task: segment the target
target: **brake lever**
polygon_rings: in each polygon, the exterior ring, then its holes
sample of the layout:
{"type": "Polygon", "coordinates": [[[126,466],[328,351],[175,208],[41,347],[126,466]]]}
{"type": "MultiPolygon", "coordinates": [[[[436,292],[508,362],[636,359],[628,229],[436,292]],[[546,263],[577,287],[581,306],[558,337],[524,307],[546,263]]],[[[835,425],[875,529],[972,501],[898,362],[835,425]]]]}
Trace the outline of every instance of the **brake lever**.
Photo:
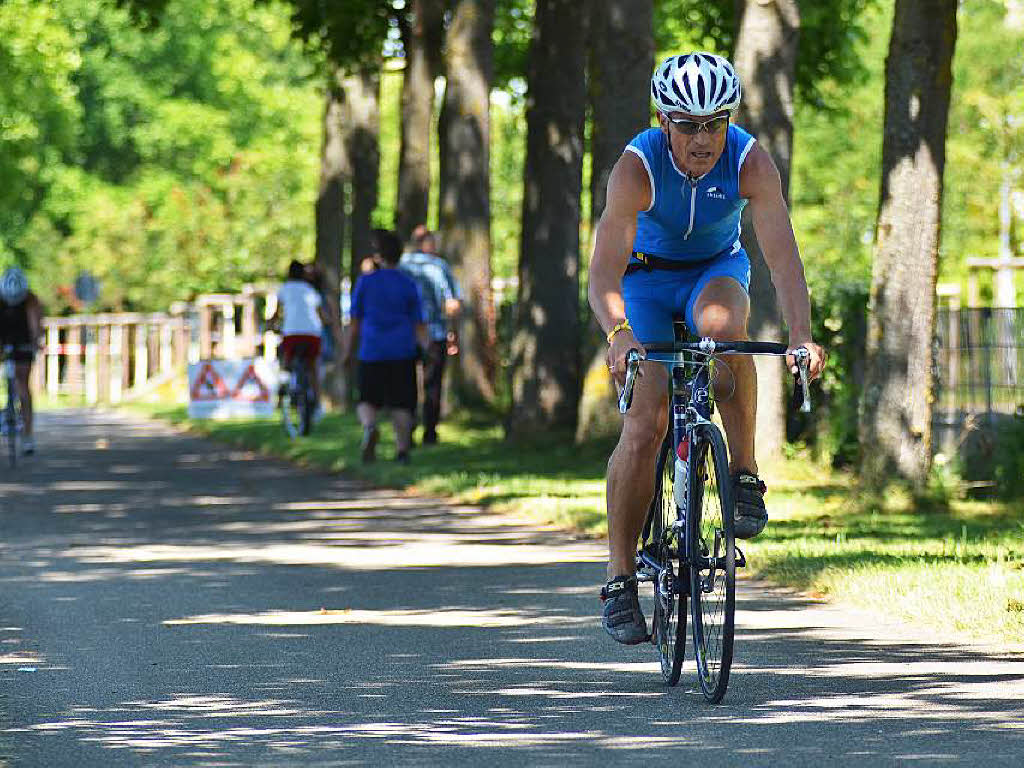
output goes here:
{"type": "Polygon", "coordinates": [[[636,376],[638,372],[640,362],[642,358],[638,350],[634,349],[630,349],[627,354],[626,362],[627,366],[625,383],[619,395],[618,402],[619,412],[624,415],[631,405],[636,376]]]}
{"type": "Polygon", "coordinates": [[[800,391],[794,387],[794,405],[802,399],[799,409],[801,413],[809,413],[811,410],[811,404],[809,390],[809,378],[808,374],[810,354],[806,348],[801,347],[793,351],[798,369],[798,373],[794,378],[796,383],[800,384],[800,391]]]}

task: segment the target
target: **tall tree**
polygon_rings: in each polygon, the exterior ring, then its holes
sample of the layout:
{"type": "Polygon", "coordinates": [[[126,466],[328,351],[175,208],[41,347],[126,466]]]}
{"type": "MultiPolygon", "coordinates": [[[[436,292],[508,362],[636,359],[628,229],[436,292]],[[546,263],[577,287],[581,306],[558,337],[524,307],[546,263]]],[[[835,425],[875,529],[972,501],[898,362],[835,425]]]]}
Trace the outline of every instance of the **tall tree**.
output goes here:
{"type": "Polygon", "coordinates": [[[445,97],[439,120],[440,147],[440,225],[443,248],[455,267],[466,297],[467,316],[462,324],[461,352],[455,387],[464,401],[492,401],[495,393],[496,355],[496,323],[491,293],[489,148],[490,138],[490,89],[493,76],[493,52],[494,0],[454,0],[447,40],[445,97]]]}
{"type": "MultiPolygon", "coordinates": [[[[788,202],[793,139],[794,92],[801,16],[797,0],[736,0],[738,24],[734,63],[743,84],[743,96],[737,121],[757,137],[758,141],[771,155],[779,169],[783,192],[788,202]]],[[[786,436],[786,417],[784,405],[784,385],[785,367],[781,358],[760,356],[755,358],[757,373],[757,426],[756,443],[760,456],[779,456],[786,436]]],[[[751,308],[749,327],[751,338],[768,341],[784,340],[782,321],[771,276],[757,241],[750,212],[744,214],[742,242],[751,260],[750,300],[751,308]]]]}
{"type": "Polygon", "coordinates": [[[377,206],[380,157],[380,110],[379,105],[380,75],[377,69],[365,69],[345,79],[345,114],[346,146],[352,171],[351,178],[351,245],[349,273],[353,287],[359,272],[359,264],[371,251],[372,214],[377,206]]]}
{"type": "MultiPolygon", "coordinates": [[[[605,207],[607,182],[612,168],[633,136],[650,124],[651,108],[649,85],[654,65],[653,0],[609,0],[591,5],[588,51],[588,95],[591,117],[591,134],[590,227],[595,227],[605,207]]],[[[577,419],[577,441],[582,441],[596,434],[616,430],[619,422],[612,418],[615,391],[605,360],[606,346],[592,315],[586,333],[600,341],[587,366],[583,381],[577,419]]]]}
{"type": "Polygon", "coordinates": [[[957,33],[957,0],[896,0],[886,71],[881,190],[869,312],[865,385],[861,406],[860,435],[863,471],[867,477],[879,477],[894,470],[919,488],[926,480],[931,462],[931,423],[933,390],[932,351],[935,317],[935,293],[947,122],[952,81],[951,68],[957,33]]]}
{"type": "MultiPolygon", "coordinates": [[[[316,226],[316,244],[315,259],[324,274],[327,294],[332,307],[340,307],[341,267],[345,228],[345,185],[350,170],[344,138],[344,75],[337,69],[327,83],[323,123],[320,181],[315,210],[316,226]]],[[[342,368],[338,366],[327,371],[325,392],[338,404],[345,403],[345,390],[342,368]]]]}
{"type": "Polygon", "coordinates": [[[527,142],[516,332],[513,341],[512,432],[548,425],[574,425],[578,400],[580,339],[579,234],[585,107],[586,11],[577,0],[538,0],[528,69],[527,142]]]}
{"type": "Polygon", "coordinates": [[[427,221],[431,180],[430,153],[434,99],[434,79],[441,74],[442,65],[441,50],[443,44],[445,3],[441,0],[412,0],[408,14],[398,14],[405,55],[405,64],[401,101],[401,138],[395,218],[395,228],[404,242],[415,226],[427,221]]]}

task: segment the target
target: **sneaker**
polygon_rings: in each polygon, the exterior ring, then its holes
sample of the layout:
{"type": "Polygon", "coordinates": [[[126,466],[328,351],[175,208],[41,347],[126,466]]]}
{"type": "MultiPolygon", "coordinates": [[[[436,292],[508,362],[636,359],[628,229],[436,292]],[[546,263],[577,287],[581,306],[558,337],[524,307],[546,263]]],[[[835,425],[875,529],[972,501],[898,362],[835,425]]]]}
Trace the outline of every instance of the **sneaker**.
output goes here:
{"type": "Polygon", "coordinates": [[[396,462],[406,465],[410,464],[411,460],[410,456],[408,451],[399,451],[396,455],[396,462]]]}
{"type": "Polygon", "coordinates": [[[364,464],[371,463],[376,459],[375,450],[379,435],[379,430],[375,427],[364,427],[363,436],[361,444],[361,459],[364,464]]]}
{"type": "Polygon", "coordinates": [[[23,455],[33,455],[35,452],[35,444],[33,438],[26,438],[22,440],[22,445],[21,450],[23,455]]]}
{"type": "Polygon", "coordinates": [[[617,642],[628,645],[641,644],[649,639],[645,620],[639,603],[636,577],[623,575],[609,581],[601,591],[601,598],[604,604],[602,619],[602,626],[617,642]]]}
{"type": "Polygon", "coordinates": [[[436,431],[432,431],[428,432],[424,432],[423,436],[421,441],[423,445],[427,445],[436,444],[438,441],[438,437],[436,431]]]}
{"type": "Polygon", "coordinates": [[[733,488],[735,499],[735,537],[742,539],[750,539],[755,537],[763,531],[768,519],[763,496],[766,490],[766,485],[756,475],[745,472],[740,472],[733,475],[733,488]]]}

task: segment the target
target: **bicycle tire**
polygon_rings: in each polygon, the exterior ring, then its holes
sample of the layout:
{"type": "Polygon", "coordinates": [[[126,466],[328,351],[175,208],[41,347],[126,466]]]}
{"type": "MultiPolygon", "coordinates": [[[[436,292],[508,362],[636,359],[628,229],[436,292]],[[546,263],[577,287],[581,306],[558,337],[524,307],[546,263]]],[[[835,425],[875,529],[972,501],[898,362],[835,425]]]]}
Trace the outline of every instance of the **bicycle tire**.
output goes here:
{"type": "Polygon", "coordinates": [[[308,367],[303,365],[298,373],[297,390],[299,394],[298,412],[299,414],[300,434],[307,437],[311,431],[316,403],[313,395],[308,367]]]}
{"type": "Polygon", "coordinates": [[[651,509],[650,541],[655,559],[665,567],[654,580],[654,609],[652,621],[652,641],[658,651],[662,675],[667,685],[673,686],[678,683],[685,654],[687,601],[685,589],[680,589],[684,571],[681,555],[679,529],[671,527],[679,517],[674,495],[675,458],[671,435],[663,443],[657,463],[656,487],[651,509]]]}
{"type": "Polygon", "coordinates": [[[695,450],[692,455],[688,532],[692,633],[699,683],[705,698],[713,705],[719,703],[726,693],[733,655],[735,615],[735,555],[734,512],[726,446],[720,430],[713,424],[701,424],[694,431],[695,450]]]}
{"type": "Polygon", "coordinates": [[[289,374],[289,379],[284,385],[284,391],[281,397],[281,404],[282,424],[286,434],[291,438],[295,438],[298,433],[298,423],[295,417],[297,411],[295,411],[295,391],[291,383],[289,374]]]}
{"type": "Polygon", "coordinates": [[[8,399],[4,411],[4,416],[5,436],[8,448],[9,465],[12,469],[16,467],[17,461],[17,414],[13,395],[9,394],[8,399]]]}

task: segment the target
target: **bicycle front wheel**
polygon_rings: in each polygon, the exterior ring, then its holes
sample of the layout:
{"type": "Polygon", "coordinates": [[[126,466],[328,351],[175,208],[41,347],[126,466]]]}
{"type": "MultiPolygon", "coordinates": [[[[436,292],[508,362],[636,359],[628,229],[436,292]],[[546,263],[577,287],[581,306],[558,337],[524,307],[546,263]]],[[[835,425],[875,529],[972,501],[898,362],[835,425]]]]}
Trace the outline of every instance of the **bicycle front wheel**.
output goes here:
{"type": "Polygon", "coordinates": [[[688,519],[688,536],[690,548],[690,590],[694,645],[699,682],[706,699],[712,703],[719,703],[726,693],[733,653],[735,601],[735,548],[733,500],[726,447],[720,431],[714,424],[705,424],[697,428],[691,475],[691,503],[688,519]]]}
{"type": "Polygon", "coordinates": [[[11,468],[15,468],[17,461],[17,439],[18,435],[17,424],[17,414],[13,396],[9,398],[3,414],[3,424],[5,436],[8,448],[9,464],[11,468]]]}
{"type": "Polygon", "coordinates": [[[685,651],[687,601],[685,591],[681,588],[684,571],[676,564],[680,562],[680,529],[674,525],[679,517],[674,497],[675,457],[671,439],[666,439],[659,454],[655,495],[652,504],[651,546],[655,559],[662,566],[654,579],[654,606],[652,639],[658,651],[663,677],[668,685],[677,685],[685,651]]]}

